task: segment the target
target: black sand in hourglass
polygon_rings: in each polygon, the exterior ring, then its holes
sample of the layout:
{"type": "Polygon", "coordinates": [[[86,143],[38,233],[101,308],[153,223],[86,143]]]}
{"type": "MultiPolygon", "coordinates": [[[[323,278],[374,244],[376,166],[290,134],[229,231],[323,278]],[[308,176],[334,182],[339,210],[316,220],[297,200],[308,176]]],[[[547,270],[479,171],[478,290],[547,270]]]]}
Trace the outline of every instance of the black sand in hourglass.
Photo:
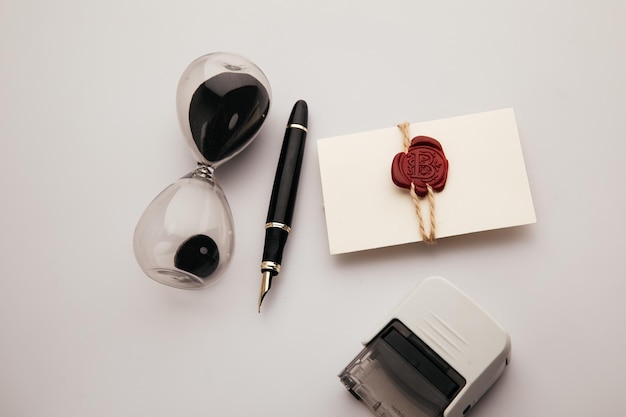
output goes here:
{"type": "Polygon", "coordinates": [[[228,158],[250,142],[250,138],[260,129],[269,108],[269,94],[263,85],[255,78],[249,75],[234,72],[218,74],[200,85],[193,95],[189,108],[189,122],[194,143],[202,155],[209,161],[217,162],[228,158]]]}
{"type": "Polygon", "coordinates": [[[208,277],[216,270],[219,263],[219,250],[214,240],[206,235],[195,235],[183,243],[178,249],[176,253],[174,262],[176,267],[182,270],[200,277],[208,277]]]}

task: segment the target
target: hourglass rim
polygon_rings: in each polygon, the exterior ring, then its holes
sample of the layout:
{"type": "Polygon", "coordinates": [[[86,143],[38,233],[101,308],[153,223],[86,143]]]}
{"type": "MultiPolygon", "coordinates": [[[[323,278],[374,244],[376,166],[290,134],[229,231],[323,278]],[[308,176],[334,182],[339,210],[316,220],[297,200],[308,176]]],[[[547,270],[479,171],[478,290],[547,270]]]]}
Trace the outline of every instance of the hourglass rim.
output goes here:
{"type": "Polygon", "coordinates": [[[179,269],[169,268],[154,268],[149,271],[149,277],[158,282],[171,287],[182,289],[201,289],[207,286],[212,280],[207,280],[179,269]]]}

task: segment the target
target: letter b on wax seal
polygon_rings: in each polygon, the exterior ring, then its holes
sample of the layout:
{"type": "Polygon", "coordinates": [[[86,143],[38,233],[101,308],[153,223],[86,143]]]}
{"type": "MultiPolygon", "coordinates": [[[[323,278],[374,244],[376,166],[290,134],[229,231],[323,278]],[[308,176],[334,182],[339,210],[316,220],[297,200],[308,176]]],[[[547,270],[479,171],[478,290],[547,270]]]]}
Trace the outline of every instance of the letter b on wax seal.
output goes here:
{"type": "Polygon", "coordinates": [[[392,179],[395,184],[400,187],[410,189],[413,182],[415,191],[418,196],[423,197],[427,195],[428,191],[428,184],[432,187],[434,191],[439,192],[444,189],[447,178],[448,163],[440,143],[435,139],[425,136],[417,136],[412,140],[407,152],[398,153],[394,158],[392,164],[392,179]]]}

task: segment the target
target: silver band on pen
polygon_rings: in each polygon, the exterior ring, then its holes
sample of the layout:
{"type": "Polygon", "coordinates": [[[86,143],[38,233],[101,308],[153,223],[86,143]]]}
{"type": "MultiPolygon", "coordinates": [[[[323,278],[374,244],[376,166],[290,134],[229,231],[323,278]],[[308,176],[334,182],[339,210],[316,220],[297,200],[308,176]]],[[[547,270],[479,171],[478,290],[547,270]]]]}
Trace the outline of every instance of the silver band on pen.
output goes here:
{"type": "Polygon", "coordinates": [[[265,224],[265,229],[272,228],[278,228],[283,230],[290,234],[291,231],[291,227],[283,223],[277,222],[269,222],[265,224]]]}
{"type": "Polygon", "coordinates": [[[287,128],[294,128],[302,130],[305,132],[309,132],[308,131],[307,127],[304,126],[300,124],[294,124],[296,123],[287,125],[287,128]]]}

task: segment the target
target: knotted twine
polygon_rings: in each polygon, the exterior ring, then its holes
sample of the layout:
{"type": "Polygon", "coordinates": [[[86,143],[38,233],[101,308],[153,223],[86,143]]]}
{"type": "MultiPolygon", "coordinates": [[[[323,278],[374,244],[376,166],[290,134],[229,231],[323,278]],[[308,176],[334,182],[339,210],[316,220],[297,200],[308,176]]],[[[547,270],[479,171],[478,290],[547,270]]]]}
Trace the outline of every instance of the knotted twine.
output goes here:
{"type": "MultiPolygon", "coordinates": [[[[427,233],[420,206],[420,198],[415,191],[415,185],[411,182],[409,190],[409,193],[412,199],[418,219],[419,231],[423,241],[427,244],[431,245],[435,243],[436,237],[436,231],[435,204],[434,191],[430,184],[426,183],[427,191],[427,197],[429,205],[429,210],[430,214],[429,219],[429,230],[427,233]]],[[[396,125],[401,131],[403,136],[404,152],[407,153],[411,144],[411,141],[409,133],[409,123],[406,122],[396,125]]]]}

